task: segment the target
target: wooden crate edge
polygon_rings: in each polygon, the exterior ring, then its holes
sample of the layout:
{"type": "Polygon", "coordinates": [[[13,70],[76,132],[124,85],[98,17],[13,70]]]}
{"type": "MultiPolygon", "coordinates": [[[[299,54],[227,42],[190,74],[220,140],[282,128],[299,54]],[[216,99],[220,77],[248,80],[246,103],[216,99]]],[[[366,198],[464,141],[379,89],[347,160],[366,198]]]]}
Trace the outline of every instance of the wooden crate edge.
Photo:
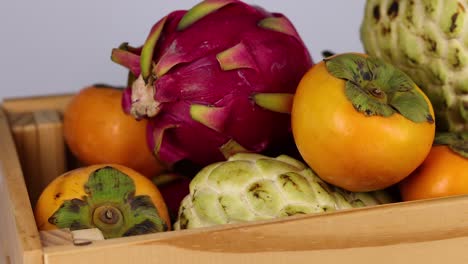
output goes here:
{"type": "Polygon", "coordinates": [[[164,262],[171,263],[237,263],[287,263],[291,262],[308,263],[311,259],[324,261],[328,263],[338,261],[351,260],[363,263],[374,263],[378,260],[382,263],[406,263],[411,258],[417,263],[422,261],[447,259],[446,252],[450,252],[450,263],[467,263],[468,257],[464,254],[468,239],[468,228],[463,218],[467,211],[468,200],[466,196],[443,199],[435,199],[430,201],[393,204],[321,214],[314,214],[278,219],[187,230],[97,241],[91,244],[80,247],[65,245],[48,247],[44,248],[44,258],[50,263],[85,263],[104,260],[116,263],[126,263],[130,260],[142,263],[164,262]],[[418,225],[410,226],[407,218],[415,218],[418,225]],[[391,255],[399,256],[403,251],[405,255],[396,259],[381,257],[391,255]],[[436,220],[427,217],[433,216],[440,212],[436,220]]]}
{"type": "Polygon", "coordinates": [[[32,209],[29,201],[28,194],[15,144],[14,142],[6,112],[0,109],[0,145],[2,149],[0,152],[0,210],[3,214],[0,218],[0,231],[3,250],[7,256],[4,256],[12,263],[42,263],[42,248],[39,233],[36,226],[32,209]]]}
{"type": "Polygon", "coordinates": [[[31,112],[39,110],[57,110],[62,113],[73,96],[73,93],[63,93],[65,94],[47,95],[36,96],[26,97],[18,97],[4,98],[1,103],[1,107],[8,113],[12,113],[31,112]]]}
{"type": "Polygon", "coordinates": [[[442,199],[382,205],[371,207],[316,214],[312,214],[245,223],[223,225],[179,231],[174,231],[98,241],[86,247],[79,248],[72,246],[53,246],[44,249],[45,254],[60,254],[67,252],[74,254],[81,250],[86,254],[94,251],[100,252],[109,247],[117,251],[122,251],[127,248],[145,246],[157,248],[164,246],[168,246],[190,251],[199,251],[215,253],[244,254],[267,252],[291,252],[300,251],[347,250],[363,248],[377,248],[390,247],[401,244],[417,244],[459,239],[468,242],[468,224],[463,218],[468,212],[468,197],[460,196],[442,199]],[[408,219],[413,219],[415,223],[408,223],[408,219]]]}

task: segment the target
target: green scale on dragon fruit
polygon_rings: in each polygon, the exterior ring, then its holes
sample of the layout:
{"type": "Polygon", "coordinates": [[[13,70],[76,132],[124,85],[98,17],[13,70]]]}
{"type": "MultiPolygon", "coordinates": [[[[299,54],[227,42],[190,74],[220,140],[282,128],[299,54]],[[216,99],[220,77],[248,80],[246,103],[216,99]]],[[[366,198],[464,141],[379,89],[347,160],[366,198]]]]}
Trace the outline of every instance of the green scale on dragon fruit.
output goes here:
{"type": "Polygon", "coordinates": [[[269,12],[262,8],[234,0],[205,0],[187,11],[174,11],[163,18],[153,26],[144,44],[135,48],[125,43],[112,50],[112,60],[130,70],[129,85],[122,100],[124,110],[138,119],[149,118],[148,142],[157,157],[169,165],[185,159],[201,166],[225,159],[235,153],[245,151],[259,153],[275,148],[279,152],[291,148],[290,107],[297,86],[304,73],[314,64],[310,54],[291,21],[282,14],[269,12]]]}

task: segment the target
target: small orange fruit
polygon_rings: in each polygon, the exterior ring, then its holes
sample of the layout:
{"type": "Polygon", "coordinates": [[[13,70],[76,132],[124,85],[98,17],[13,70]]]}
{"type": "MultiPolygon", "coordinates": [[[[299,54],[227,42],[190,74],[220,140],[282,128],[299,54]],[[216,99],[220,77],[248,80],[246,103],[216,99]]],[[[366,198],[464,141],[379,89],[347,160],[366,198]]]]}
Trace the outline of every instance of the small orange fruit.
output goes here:
{"type": "Polygon", "coordinates": [[[65,111],[63,120],[64,136],[66,142],[70,150],[83,165],[87,165],[107,163],[113,163],[127,166],[141,173],[150,178],[162,172],[166,168],[153,154],[147,145],[146,132],[147,121],[143,120],[137,121],[131,116],[124,113],[121,104],[121,100],[124,90],[108,86],[100,86],[94,85],[82,89],[74,96],[65,111]]]}
{"type": "Polygon", "coordinates": [[[146,177],[132,169],[118,164],[99,164],[75,169],[61,175],[48,184],[41,194],[35,207],[34,213],[37,225],[39,230],[48,230],[60,228],[68,228],[72,230],[92,228],[97,228],[101,230],[105,238],[110,238],[165,231],[171,229],[171,224],[166,204],[158,188],[146,177]]]}
{"type": "Polygon", "coordinates": [[[468,194],[468,133],[465,133],[465,136],[457,137],[456,134],[445,137],[445,133],[436,136],[435,143],[425,161],[408,177],[398,184],[402,198],[405,201],[443,197],[458,195],[468,194]],[[446,139],[453,142],[444,141],[446,139]]]}

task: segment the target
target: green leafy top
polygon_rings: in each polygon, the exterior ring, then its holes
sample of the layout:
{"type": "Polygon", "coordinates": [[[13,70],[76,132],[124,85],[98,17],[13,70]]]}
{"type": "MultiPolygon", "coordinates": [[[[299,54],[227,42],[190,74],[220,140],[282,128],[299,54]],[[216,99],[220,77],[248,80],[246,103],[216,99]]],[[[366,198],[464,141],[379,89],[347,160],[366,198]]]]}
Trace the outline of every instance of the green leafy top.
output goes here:
{"type": "Polygon", "coordinates": [[[334,76],[346,80],[345,93],[347,97],[351,102],[356,110],[368,116],[377,115],[387,117],[397,113],[414,122],[425,122],[434,123],[434,118],[430,112],[428,104],[422,94],[416,90],[416,86],[410,77],[392,65],[384,62],[376,58],[363,56],[358,54],[348,53],[334,56],[324,59],[328,71],[334,76]]]}
{"type": "Polygon", "coordinates": [[[150,197],[146,195],[135,196],[135,185],[132,178],[113,167],[106,166],[91,173],[84,187],[86,195],[81,199],[77,198],[64,201],[58,210],[49,218],[49,222],[60,228],[68,228],[71,230],[83,229],[96,227],[101,230],[105,238],[118,237],[165,231],[169,228],[167,225],[160,217],[157,210],[150,197]]]}

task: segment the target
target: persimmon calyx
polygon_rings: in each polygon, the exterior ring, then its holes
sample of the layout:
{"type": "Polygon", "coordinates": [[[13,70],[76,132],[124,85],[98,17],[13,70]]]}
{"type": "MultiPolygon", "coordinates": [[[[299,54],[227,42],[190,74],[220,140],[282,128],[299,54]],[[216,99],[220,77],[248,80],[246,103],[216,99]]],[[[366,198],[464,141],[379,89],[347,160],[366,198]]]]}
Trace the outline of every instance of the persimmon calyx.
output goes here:
{"type": "Polygon", "coordinates": [[[134,182],[130,177],[117,169],[110,166],[106,166],[93,172],[84,186],[86,195],[82,197],[64,201],[63,203],[48,220],[51,224],[55,225],[59,228],[68,228],[71,230],[86,229],[95,227],[101,230],[105,238],[122,237],[150,233],[166,231],[169,225],[162,220],[156,207],[149,196],[145,195],[135,195],[136,189],[134,182]]]}
{"type": "Polygon", "coordinates": [[[337,78],[345,80],[345,94],[356,110],[368,116],[372,116],[377,115],[387,117],[397,113],[412,121],[418,123],[425,122],[434,123],[434,118],[430,111],[430,108],[422,93],[417,91],[416,86],[412,79],[403,72],[392,65],[373,57],[366,57],[359,54],[346,53],[323,59],[330,74],[337,78]]]}

